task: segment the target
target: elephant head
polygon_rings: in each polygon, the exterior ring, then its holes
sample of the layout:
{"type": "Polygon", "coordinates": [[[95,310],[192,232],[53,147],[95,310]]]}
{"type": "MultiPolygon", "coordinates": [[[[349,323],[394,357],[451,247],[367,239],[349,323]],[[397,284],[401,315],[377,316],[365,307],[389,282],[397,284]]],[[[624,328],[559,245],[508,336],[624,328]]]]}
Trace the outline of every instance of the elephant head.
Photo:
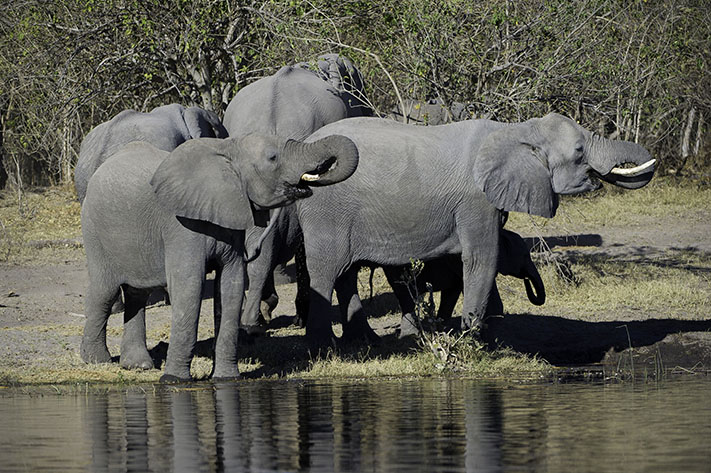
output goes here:
{"type": "Polygon", "coordinates": [[[498,263],[498,272],[503,275],[512,276],[523,279],[529,301],[535,305],[543,305],[546,299],[545,288],[541,277],[534,263],[531,258],[529,249],[525,242],[517,233],[502,229],[499,238],[500,245],[498,263]]]}
{"type": "Polygon", "coordinates": [[[310,196],[312,192],[309,186],[331,184],[346,179],[355,171],[358,161],[358,152],[352,141],[342,136],[332,136],[309,144],[277,137],[252,134],[241,138],[218,139],[208,138],[189,140],[174,151],[161,163],[151,179],[151,186],[163,205],[179,217],[210,222],[225,228],[243,230],[254,224],[253,212],[286,205],[297,199],[310,196]]]}
{"type": "Polygon", "coordinates": [[[218,116],[214,112],[202,109],[198,107],[189,107],[184,110],[183,117],[189,133],[192,138],[208,137],[219,138],[228,138],[228,133],[218,116]]]}
{"type": "Polygon", "coordinates": [[[525,122],[506,125],[489,133],[475,152],[474,181],[486,195],[489,201],[501,210],[524,212],[550,218],[556,214],[559,194],[575,194],[599,188],[598,178],[625,188],[632,189],[642,187],[650,181],[653,175],[655,161],[643,147],[634,143],[604,139],[581,127],[572,120],[557,114],[549,114],[541,118],[535,118],[525,122]],[[622,168],[630,163],[634,167],[622,168]]]}

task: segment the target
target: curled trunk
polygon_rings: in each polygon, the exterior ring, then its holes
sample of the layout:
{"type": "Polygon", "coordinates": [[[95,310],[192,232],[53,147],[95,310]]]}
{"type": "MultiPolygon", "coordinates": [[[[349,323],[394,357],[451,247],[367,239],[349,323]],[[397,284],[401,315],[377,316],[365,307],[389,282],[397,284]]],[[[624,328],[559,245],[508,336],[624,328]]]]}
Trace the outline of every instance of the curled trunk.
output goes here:
{"type": "Polygon", "coordinates": [[[527,269],[527,274],[524,278],[525,289],[529,300],[532,304],[539,306],[544,304],[546,297],[545,288],[541,277],[532,261],[530,265],[532,268],[527,269]]]}
{"type": "Polygon", "coordinates": [[[631,142],[610,140],[593,135],[587,143],[587,154],[589,158],[589,163],[595,172],[605,181],[627,189],[636,189],[644,186],[652,179],[656,160],[652,158],[647,150],[639,145],[631,142]],[[633,167],[622,167],[625,165],[633,165],[633,167]]]}
{"type": "Polygon", "coordinates": [[[300,165],[298,168],[306,171],[301,173],[299,178],[310,186],[323,186],[332,184],[342,181],[351,176],[358,166],[358,151],[354,143],[346,137],[338,135],[332,135],[311,143],[306,143],[290,140],[286,146],[300,165]]]}

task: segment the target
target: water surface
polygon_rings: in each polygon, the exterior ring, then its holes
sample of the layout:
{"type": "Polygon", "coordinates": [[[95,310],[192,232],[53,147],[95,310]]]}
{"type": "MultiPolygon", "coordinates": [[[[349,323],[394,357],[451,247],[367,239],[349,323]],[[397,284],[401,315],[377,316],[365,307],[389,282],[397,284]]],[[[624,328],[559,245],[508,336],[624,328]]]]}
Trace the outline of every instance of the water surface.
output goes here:
{"type": "Polygon", "coordinates": [[[704,377],[665,381],[655,384],[575,384],[515,385],[466,380],[403,380],[344,382],[253,381],[216,385],[204,384],[178,388],[149,386],[124,392],[53,395],[7,393],[0,398],[0,471],[279,471],[595,471],[709,471],[711,467],[711,380],[704,377]]]}

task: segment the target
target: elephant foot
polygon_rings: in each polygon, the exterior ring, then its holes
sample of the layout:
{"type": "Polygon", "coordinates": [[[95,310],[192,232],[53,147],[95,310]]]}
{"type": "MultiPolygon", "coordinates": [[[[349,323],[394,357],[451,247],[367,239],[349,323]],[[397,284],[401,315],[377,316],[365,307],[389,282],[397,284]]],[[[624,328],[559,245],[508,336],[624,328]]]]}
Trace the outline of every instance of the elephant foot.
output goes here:
{"type": "Polygon", "coordinates": [[[260,313],[265,323],[267,324],[271,321],[273,310],[277,307],[279,300],[278,296],[275,293],[264,300],[260,301],[260,313]]]}
{"type": "Polygon", "coordinates": [[[313,354],[317,354],[322,351],[326,351],[337,346],[338,340],[335,336],[329,322],[329,324],[325,327],[314,330],[307,327],[306,336],[309,349],[313,354]]]}
{"type": "Polygon", "coordinates": [[[82,340],[80,348],[81,359],[86,363],[107,363],[111,362],[111,356],[107,348],[105,343],[101,344],[90,344],[82,340]]]}
{"type": "Polygon", "coordinates": [[[238,376],[226,377],[219,377],[213,376],[211,380],[215,383],[223,383],[240,381],[242,379],[241,375],[236,375],[238,376]]]}
{"type": "Polygon", "coordinates": [[[350,343],[355,342],[359,343],[364,342],[370,345],[374,345],[380,343],[381,339],[369,325],[365,320],[364,324],[360,324],[356,327],[345,327],[341,338],[341,342],[350,343]]]}
{"type": "Polygon", "coordinates": [[[179,377],[171,374],[164,374],[160,377],[159,382],[165,384],[169,384],[186,383],[192,381],[192,377],[184,378],[179,377]]]}
{"type": "Polygon", "coordinates": [[[154,363],[147,350],[137,351],[139,350],[124,352],[123,348],[120,357],[120,366],[125,369],[137,369],[148,370],[154,368],[154,363]]]}
{"type": "Polygon", "coordinates": [[[241,375],[236,365],[232,365],[228,366],[216,366],[212,376],[212,381],[233,381],[241,379],[241,375]]]}
{"type": "Polygon", "coordinates": [[[461,330],[470,330],[474,332],[481,333],[485,328],[483,317],[474,315],[473,313],[469,312],[467,316],[462,315],[461,324],[461,330]]]}
{"type": "Polygon", "coordinates": [[[239,329],[249,336],[264,336],[267,332],[267,326],[259,324],[257,325],[253,325],[243,326],[239,329]]]}
{"type": "Polygon", "coordinates": [[[407,313],[409,314],[403,314],[400,325],[399,338],[402,339],[407,337],[416,336],[420,334],[419,329],[413,314],[407,313]]]}

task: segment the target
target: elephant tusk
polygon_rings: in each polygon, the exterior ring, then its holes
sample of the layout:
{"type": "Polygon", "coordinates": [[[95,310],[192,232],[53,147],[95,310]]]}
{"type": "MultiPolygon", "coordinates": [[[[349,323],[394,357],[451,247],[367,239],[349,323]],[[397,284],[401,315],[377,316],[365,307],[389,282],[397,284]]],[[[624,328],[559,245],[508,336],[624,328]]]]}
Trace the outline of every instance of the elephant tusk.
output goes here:
{"type": "Polygon", "coordinates": [[[656,159],[652,159],[639,166],[633,168],[625,169],[616,167],[611,170],[610,174],[629,177],[634,177],[647,172],[651,168],[653,168],[656,161],[656,159]]]}
{"type": "Polygon", "coordinates": [[[314,182],[319,180],[321,176],[317,174],[304,173],[301,177],[301,180],[309,182],[314,182]]]}

